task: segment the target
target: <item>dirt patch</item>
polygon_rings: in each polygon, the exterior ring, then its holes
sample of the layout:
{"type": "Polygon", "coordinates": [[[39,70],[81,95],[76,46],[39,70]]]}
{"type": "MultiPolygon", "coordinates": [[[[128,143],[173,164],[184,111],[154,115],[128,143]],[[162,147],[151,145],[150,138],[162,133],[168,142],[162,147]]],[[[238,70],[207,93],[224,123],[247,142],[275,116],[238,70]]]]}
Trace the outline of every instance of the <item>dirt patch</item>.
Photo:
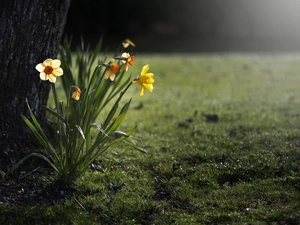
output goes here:
{"type": "Polygon", "coordinates": [[[54,185],[53,180],[51,177],[52,170],[45,165],[42,164],[42,162],[38,162],[34,159],[27,162],[16,170],[13,174],[3,177],[0,184],[0,204],[19,205],[17,206],[26,205],[53,205],[55,201],[73,196],[76,190],[70,186],[64,185],[54,185]]]}

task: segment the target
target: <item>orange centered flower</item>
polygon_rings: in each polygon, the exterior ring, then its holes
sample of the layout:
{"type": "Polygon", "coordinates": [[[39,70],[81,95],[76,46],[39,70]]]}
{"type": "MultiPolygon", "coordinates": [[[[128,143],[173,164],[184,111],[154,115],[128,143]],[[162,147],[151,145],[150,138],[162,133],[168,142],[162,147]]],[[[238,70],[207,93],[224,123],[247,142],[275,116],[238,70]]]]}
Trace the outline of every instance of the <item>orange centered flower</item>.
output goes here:
{"type": "Polygon", "coordinates": [[[79,100],[80,98],[81,90],[76,86],[70,86],[72,87],[76,90],[73,92],[71,97],[76,100],[79,100]]]}
{"type": "Polygon", "coordinates": [[[44,60],[44,62],[37,65],[35,66],[36,70],[40,72],[40,79],[45,81],[48,80],[53,83],[55,83],[58,76],[62,76],[63,75],[63,71],[61,67],[60,68],[61,62],[61,61],[57,59],[52,60],[51,58],[44,60]]]}
{"type": "Polygon", "coordinates": [[[44,70],[45,74],[49,75],[52,74],[53,70],[54,69],[50,66],[46,66],[44,70]]]}
{"type": "Polygon", "coordinates": [[[134,56],[131,56],[129,53],[125,52],[121,55],[121,58],[124,58],[124,60],[122,60],[123,64],[122,68],[124,71],[128,71],[128,64],[132,66],[134,63],[134,56]]]}
{"type": "Polygon", "coordinates": [[[112,82],[115,78],[116,73],[118,73],[119,69],[119,65],[115,63],[115,61],[116,60],[112,59],[110,60],[110,64],[102,63],[99,64],[99,66],[105,66],[107,69],[105,73],[104,74],[104,78],[106,79],[110,78],[110,79],[112,82]]]}

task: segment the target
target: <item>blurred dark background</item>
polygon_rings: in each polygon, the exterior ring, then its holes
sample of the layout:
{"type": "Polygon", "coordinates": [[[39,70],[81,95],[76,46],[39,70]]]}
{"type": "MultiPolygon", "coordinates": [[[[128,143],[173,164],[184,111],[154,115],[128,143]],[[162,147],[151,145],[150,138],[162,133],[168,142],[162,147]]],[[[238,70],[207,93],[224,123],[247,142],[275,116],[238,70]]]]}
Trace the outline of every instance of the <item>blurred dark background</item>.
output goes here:
{"type": "Polygon", "coordinates": [[[150,1],[136,0],[72,0],[65,30],[65,35],[73,37],[73,43],[77,43],[82,35],[85,41],[94,44],[103,34],[105,46],[111,46],[112,50],[124,39],[129,38],[136,43],[139,52],[228,52],[298,52],[300,48],[300,0],[154,0],[150,1]]]}

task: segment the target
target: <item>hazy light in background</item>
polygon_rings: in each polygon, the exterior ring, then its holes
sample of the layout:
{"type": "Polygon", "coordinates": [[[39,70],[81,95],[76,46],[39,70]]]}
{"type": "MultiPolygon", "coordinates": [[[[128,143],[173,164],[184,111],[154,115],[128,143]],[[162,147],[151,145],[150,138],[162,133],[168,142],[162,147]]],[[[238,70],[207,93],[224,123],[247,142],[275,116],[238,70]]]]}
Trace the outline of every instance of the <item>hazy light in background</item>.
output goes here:
{"type": "Polygon", "coordinates": [[[206,38],[241,41],[249,40],[247,41],[265,42],[269,41],[275,44],[283,44],[288,41],[290,45],[294,44],[296,48],[300,49],[300,0],[210,0],[186,0],[183,9],[183,19],[177,23],[181,27],[177,30],[186,34],[186,36],[197,36],[201,38],[206,38]]]}

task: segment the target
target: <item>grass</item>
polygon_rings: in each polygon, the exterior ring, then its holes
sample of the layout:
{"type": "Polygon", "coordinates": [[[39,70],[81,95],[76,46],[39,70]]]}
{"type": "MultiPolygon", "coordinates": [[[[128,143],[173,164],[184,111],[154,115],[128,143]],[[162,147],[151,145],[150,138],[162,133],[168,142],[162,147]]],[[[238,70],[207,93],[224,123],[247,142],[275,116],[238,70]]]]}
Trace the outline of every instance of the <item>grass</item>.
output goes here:
{"type": "MultiPolygon", "coordinates": [[[[147,93],[142,97],[138,96],[139,87],[133,85],[123,100],[133,97],[131,108],[120,130],[126,131],[137,125],[134,135],[143,141],[136,143],[147,150],[146,154],[140,153],[125,145],[115,146],[96,162],[104,171],[89,171],[74,183],[76,192],[67,198],[57,200],[52,204],[36,204],[11,205],[5,203],[0,206],[0,224],[260,224],[297,224],[300,219],[300,153],[299,149],[300,141],[300,55],[198,55],[136,55],[135,67],[129,68],[135,78],[143,65],[150,64],[150,71],[155,74],[154,93],[147,93]],[[216,115],[218,120],[210,120],[209,115],[216,115]]],[[[44,185],[48,178],[39,176],[36,182],[44,185]]],[[[101,114],[97,122],[101,123],[101,114]]]]}

